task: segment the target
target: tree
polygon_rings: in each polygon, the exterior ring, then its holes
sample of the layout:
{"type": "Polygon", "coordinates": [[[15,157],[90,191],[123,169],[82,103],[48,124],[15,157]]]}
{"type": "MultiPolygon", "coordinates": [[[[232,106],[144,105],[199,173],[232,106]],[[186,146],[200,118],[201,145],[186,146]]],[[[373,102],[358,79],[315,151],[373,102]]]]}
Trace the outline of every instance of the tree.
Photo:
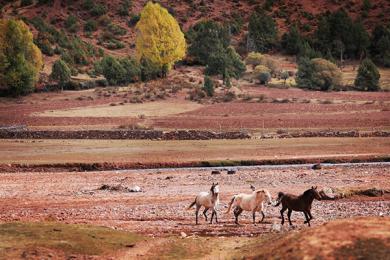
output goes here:
{"type": "Polygon", "coordinates": [[[286,85],[286,81],[289,77],[289,75],[288,71],[282,71],[280,76],[282,80],[283,78],[284,82],[284,85],[286,85]]]}
{"type": "Polygon", "coordinates": [[[143,58],[147,59],[151,62],[156,64],[162,71],[165,65],[169,71],[174,63],[180,60],[185,56],[186,50],[186,44],[184,36],[177,22],[168,11],[157,3],[148,2],[142,11],[140,19],[136,26],[137,33],[136,44],[136,48],[137,56],[139,61],[143,58]]]}
{"type": "Polygon", "coordinates": [[[297,27],[295,25],[291,27],[290,27],[289,31],[284,34],[283,35],[281,41],[281,45],[285,53],[291,55],[295,55],[299,53],[300,52],[303,41],[302,37],[299,32],[297,27]]]}
{"type": "Polygon", "coordinates": [[[341,85],[342,79],[342,74],[339,68],[333,63],[327,60],[321,58],[317,58],[310,60],[306,58],[301,58],[298,64],[298,70],[296,80],[299,87],[325,91],[325,90],[329,90],[336,89],[341,85]]]}
{"type": "Polygon", "coordinates": [[[207,65],[209,62],[210,56],[215,53],[221,52],[225,49],[230,45],[230,35],[228,29],[224,27],[218,23],[213,21],[206,20],[198,23],[189,30],[187,34],[187,37],[190,44],[189,49],[189,54],[194,57],[197,62],[203,65],[207,65]]]}
{"type": "Polygon", "coordinates": [[[250,40],[254,43],[255,50],[261,52],[266,52],[272,49],[276,45],[277,41],[277,27],[275,22],[273,18],[269,16],[264,13],[258,13],[256,12],[250,16],[249,23],[249,32],[248,36],[250,40]]]}
{"type": "Polygon", "coordinates": [[[374,28],[371,38],[370,53],[376,63],[377,62],[386,67],[390,67],[390,25],[386,26],[380,25],[374,28]]]}
{"type": "Polygon", "coordinates": [[[203,88],[207,95],[207,96],[212,97],[214,94],[214,85],[210,77],[206,75],[205,74],[204,80],[204,84],[203,88]]]}
{"type": "Polygon", "coordinates": [[[71,71],[67,64],[62,60],[60,59],[54,63],[52,68],[52,72],[50,76],[52,79],[58,81],[58,83],[62,91],[65,84],[70,81],[71,77],[71,71]]]}
{"type": "Polygon", "coordinates": [[[241,57],[236,53],[234,48],[230,46],[226,49],[221,49],[217,52],[215,52],[210,55],[206,69],[206,73],[209,75],[214,75],[221,74],[225,83],[226,78],[231,76],[237,79],[240,77],[245,70],[245,64],[241,61],[241,57]]]}
{"type": "Polygon", "coordinates": [[[373,62],[369,59],[364,59],[366,60],[363,60],[359,67],[357,75],[354,82],[355,87],[360,90],[367,91],[378,91],[380,88],[379,84],[380,74],[377,68],[373,62]]]}
{"type": "Polygon", "coordinates": [[[43,67],[42,55],[38,47],[33,42],[33,38],[32,34],[27,26],[23,21],[11,19],[12,20],[0,20],[0,88],[5,88],[10,94],[15,96],[22,95],[32,92],[39,77],[39,72],[43,67]]]}
{"type": "Polygon", "coordinates": [[[101,61],[95,64],[95,70],[106,78],[110,85],[125,84],[138,81],[140,77],[141,71],[141,66],[138,61],[132,58],[117,58],[110,56],[105,56],[101,61]]]}

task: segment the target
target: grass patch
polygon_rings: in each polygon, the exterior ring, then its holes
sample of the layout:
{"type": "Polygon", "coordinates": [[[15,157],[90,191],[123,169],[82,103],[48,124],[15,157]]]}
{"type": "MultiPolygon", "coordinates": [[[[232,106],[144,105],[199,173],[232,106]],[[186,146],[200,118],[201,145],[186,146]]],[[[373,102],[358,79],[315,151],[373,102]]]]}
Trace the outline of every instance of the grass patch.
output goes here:
{"type": "Polygon", "coordinates": [[[390,239],[387,240],[387,244],[383,241],[379,239],[371,238],[365,239],[358,239],[351,245],[344,246],[338,249],[334,253],[334,257],[337,259],[388,259],[390,251],[388,244],[390,244],[390,239]]]}
{"type": "Polygon", "coordinates": [[[0,255],[6,257],[3,259],[11,259],[13,255],[9,254],[19,254],[20,257],[26,249],[37,248],[45,248],[59,251],[67,256],[72,255],[105,255],[132,245],[141,239],[141,236],[128,232],[112,230],[110,228],[86,225],[65,224],[53,222],[33,222],[31,223],[17,222],[0,224],[0,255]]]}
{"type": "Polygon", "coordinates": [[[196,238],[195,240],[190,238],[183,239],[177,238],[178,239],[173,239],[157,249],[153,254],[159,258],[157,259],[202,259],[205,255],[209,253],[211,249],[209,247],[206,242],[204,238],[196,238]]]}

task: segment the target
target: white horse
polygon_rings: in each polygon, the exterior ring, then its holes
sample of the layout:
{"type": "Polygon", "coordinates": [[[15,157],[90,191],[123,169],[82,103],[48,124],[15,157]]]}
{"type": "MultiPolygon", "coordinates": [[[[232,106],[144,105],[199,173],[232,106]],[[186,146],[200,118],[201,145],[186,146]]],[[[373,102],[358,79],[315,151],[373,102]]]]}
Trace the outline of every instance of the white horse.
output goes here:
{"type": "Polygon", "coordinates": [[[259,190],[255,190],[250,194],[245,194],[243,193],[234,195],[231,200],[228,207],[226,214],[230,212],[231,208],[234,207],[235,224],[238,224],[238,216],[244,211],[251,211],[253,216],[253,222],[255,225],[255,214],[257,210],[262,214],[262,218],[259,223],[263,221],[265,217],[264,211],[264,203],[267,198],[269,204],[274,204],[274,203],[270,194],[267,190],[263,189],[259,190]]]}
{"type": "Polygon", "coordinates": [[[218,221],[216,209],[219,203],[219,184],[217,183],[213,183],[209,192],[200,192],[196,197],[194,201],[188,208],[188,210],[191,209],[196,203],[196,224],[198,224],[198,213],[200,209],[202,206],[205,208],[203,212],[206,222],[207,220],[207,214],[206,216],[207,211],[211,208],[212,212],[210,224],[212,224],[213,218],[215,216],[216,223],[218,223],[218,221]]]}

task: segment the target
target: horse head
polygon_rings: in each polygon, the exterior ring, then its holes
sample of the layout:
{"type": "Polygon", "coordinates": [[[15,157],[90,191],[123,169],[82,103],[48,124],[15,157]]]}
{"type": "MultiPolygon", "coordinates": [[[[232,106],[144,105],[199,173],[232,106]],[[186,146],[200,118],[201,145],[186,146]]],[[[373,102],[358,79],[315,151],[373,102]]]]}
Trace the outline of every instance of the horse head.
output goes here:
{"type": "Polygon", "coordinates": [[[310,190],[312,194],[313,194],[315,199],[319,200],[323,199],[322,198],[317,189],[317,186],[312,186],[310,190]]]}
{"type": "Polygon", "coordinates": [[[213,194],[218,194],[219,192],[219,186],[218,182],[216,183],[213,182],[210,190],[213,194]]]}

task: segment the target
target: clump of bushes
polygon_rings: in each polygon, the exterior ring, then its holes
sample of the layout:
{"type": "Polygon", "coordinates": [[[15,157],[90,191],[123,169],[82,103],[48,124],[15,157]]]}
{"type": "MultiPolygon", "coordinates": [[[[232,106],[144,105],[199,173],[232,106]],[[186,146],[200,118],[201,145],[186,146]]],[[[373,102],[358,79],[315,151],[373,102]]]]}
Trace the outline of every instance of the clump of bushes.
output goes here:
{"type": "Polygon", "coordinates": [[[59,86],[60,86],[61,90],[63,90],[65,84],[69,82],[71,78],[71,71],[67,64],[62,60],[60,59],[54,63],[52,68],[52,72],[50,76],[51,79],[57,81],[59,86]]]}
{"type": "Polygon", "coordinates": [[[131,58],[117,58],[110,56],[106,56],[100,61],[95,64],[95,71],[100,74],[104,75],[104,76],[111,85],[125,84],[138,81],[140,74],[140,65],[135,59],[131,58]]]}
{"type": "Polygon", "coordinates": [[[259,79],[260,83],[261,84],[265,84],[265,85],[270,81],[271,77],[270,69],[267,67],[263,65],[259,65],[255,67],[254,72],[255,78],[259,79]]]}
{"type": "Polygon", "coordinates": [[[269,16],[264,12],[258,13],[260,12],[255,12],[250,16],[249,23],[249,31],[248,36],[249,50],[253,51],[254,50],[260,52],[267,52],[277,45],[277,36],[278,32],[276,24],[273,18],[269,16]]]}
{"type": "Polygon", "coordinates": [[[366,60],[363,60],[359,67],[358,72],[356,78],[354,82],[355,87],[359,90],[366,91],[376,91],[380,90],[380,88],[379,84],[380,74],[377,68],[373,62],[369,59],[364,59],[366,60]]]}
{"type": "Polygon", "coordinates": [[[207,96],[212,97],[214,94],[214,85],[210,77],[206,75],[204,78],[204,81],[203,90],[206,92],[207,96]]]}
{"type": "Polygon", "coordinates": [[[339,89],[342,83],[342,74],[339,68],[333,63],[325,59],[317,58],[311,60],[307,58],[301,58],[298,64],[298,71],[296,76],[296,80],[298,87],[306,88],[316,90],[324,90],[322,91],[331,90],[335,90],[339,89]]]}

